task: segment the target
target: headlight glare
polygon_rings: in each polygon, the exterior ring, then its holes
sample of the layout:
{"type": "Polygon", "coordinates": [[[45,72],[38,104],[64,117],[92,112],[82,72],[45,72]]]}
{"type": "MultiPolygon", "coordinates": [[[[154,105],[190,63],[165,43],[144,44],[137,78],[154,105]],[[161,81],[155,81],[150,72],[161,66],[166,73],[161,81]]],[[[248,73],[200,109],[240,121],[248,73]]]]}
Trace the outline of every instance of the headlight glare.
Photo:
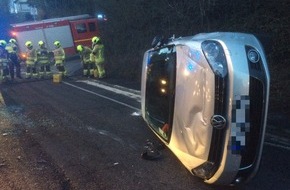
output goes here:
{"type": "Polygon", "coordinates": [[[205,56],[209,64],[213,71],[216,75],[221,77],[225,77],[227,73],[227,65],[224,52],[222,47],[218,42],[214,41],[204,41],[202,44],[202,49],[205,56]]]}

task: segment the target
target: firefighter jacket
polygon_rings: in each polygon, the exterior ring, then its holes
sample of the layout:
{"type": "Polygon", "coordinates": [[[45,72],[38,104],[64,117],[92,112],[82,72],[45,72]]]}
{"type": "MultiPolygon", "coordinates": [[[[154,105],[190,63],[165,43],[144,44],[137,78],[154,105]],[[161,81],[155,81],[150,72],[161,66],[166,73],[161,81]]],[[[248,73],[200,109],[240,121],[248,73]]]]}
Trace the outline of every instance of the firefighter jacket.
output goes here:
{"type": "Polygon", "coordinates": [[[58,47],[60,48],[55,48],[57,49],[53,50],[55,63],[57,65],[63,65],[65,58],[65,52],[63,48],[62,47],[58,47]]]}
{"type": "Polygon", "coordinates": [[[7,50],[8,54],[17,54],[18,52],[18,48],[17,44],[13,43],[11,43],[11,42],[7,44],[5,48],[7,50]]]}
{"type": "Polygon", "coordinates": [[[7,51],[4,47],[0,47],[0,67],[2,67],[7,66],[8,60],[8,55],[7,51]]]}
{"type": "Polygon", "coordinates": [[[15,64],[18,62],[19,62],[20,59],[18,53],[18,45],[14,43],[9,42],[6,46],[5,49],[6,49],[8,53],[8,57],[10,60],[11,61],[15,64]]]}
{"type": "Polygon", "coordinates": [[[102,44],[95,44],[93,47],[92,53],[93,57],[92,55],[93,61],[97,64],[101,64],[105,61],[104,56],[104,45],[102,44]]]}
{"type": "Polygon", "coordinates": [[[38,49],[37,52],[37,62],[41,65],[50,63],[49,62],[49,52],[46,47],[42,47],[38,49]]]}
{"type": "Polygon", "coordinates": [[[84,51],[80,52],[80,58],[83,64],[86,64],[91,62],[90,60],[90,56],[92,52],[92,51],[89,47],[85,46],[83,46],[83,50],[84,51]]]}
{"type": "Polygon", "coordinates": [[[36,63],[37,59],[37,54],[35,49],[27,49],[26,54],[26,65],[34,65],[36,63]]]}

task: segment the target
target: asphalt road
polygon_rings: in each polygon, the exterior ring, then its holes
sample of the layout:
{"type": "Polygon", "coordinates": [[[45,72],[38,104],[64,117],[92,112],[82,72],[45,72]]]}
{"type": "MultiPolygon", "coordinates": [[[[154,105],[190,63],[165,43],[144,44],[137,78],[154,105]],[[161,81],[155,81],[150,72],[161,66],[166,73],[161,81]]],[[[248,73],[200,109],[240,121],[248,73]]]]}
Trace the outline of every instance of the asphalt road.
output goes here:
{"type": "Polygon", "coordinates": [[[147,138],[158,144],[157,139],[148,128],[140,115],[140,104],[137,91],[127,89],[97,81],[74,76],[59,83],[54,83],[50,80],[34,80],[30,81],[24,80],[17,83],[0,86],[1,97],[0,106],[0,145],[1,150],[0,157],[0,189],[114,189],[118,190],[123,189],[152,189],[160,190],[165,189],[184,190],[243,189],[248,190],[257,189],[270,190],[274,189],[287,190],[290,186],[290,150],[287,146],[279,145],[269,140],[265,143],[260,170],[255,178],[247,184],[237,187],[221,187],[204,184],[201,180],[191,175],[168,149],[161,150],[162,156],[159,160],[150,161],[140,158],[147,138]]]}

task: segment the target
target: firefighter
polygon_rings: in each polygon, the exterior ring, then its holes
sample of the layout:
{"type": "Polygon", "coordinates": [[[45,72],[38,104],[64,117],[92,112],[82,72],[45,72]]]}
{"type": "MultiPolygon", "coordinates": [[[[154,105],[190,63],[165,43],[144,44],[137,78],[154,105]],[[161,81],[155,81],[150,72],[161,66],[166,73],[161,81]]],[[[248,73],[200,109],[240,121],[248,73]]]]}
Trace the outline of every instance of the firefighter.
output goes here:
{"type": "Polygon", "coordinates": [[[4,40],[0,40],[0,81],[6,82],[7,81],[9,76],[8,57],[8,53],[6,49],[5,48],[7,44],[8,43],[4,40]]]}
{"type": "Polygon", "coordinates": [[[63,48],[61,46],[60,41],[55,41],[54,43],[55,49],[53,50],[55,65],[59,73],[60,74],[65,77],[66,75],[67,77],[67,72],[64,64],[65,58],[65,52],[63,48]]]}
{"type": "Polygon", "coordinates": [[[8,44],[6,45],[6,49],[8,53],[8,57],[10,61],[9,62],[9,68],[11,80],[14,80],[14,69],[16,69],[16,77],[22,79],[21,75],[21,71],[20,60],[18,53],[18,45],[16,40],[12,38],[13,39],[10,39],[8,44]]]}
{"type": "Polygon", "coordinates": [[[92,52],[92,51],[89,47],[81,45],[78,45],[77,47],[77,51],[78,51],[80,56],[81,62],[83,66],[83,76],[92,77],[94,76],[95,63],[90,60],[90,56],[92,52]]]}
{"type": "Polygon", "coordinates": [[[45,45],[46,44],[42,41],[40,41],[38,42],[39,48],[37,50],[37,62],[39,65],[40,66],[39,75],[40,78],[44,78],[45,76],[47,77],[51,77],[51,72],[50,63],[49,52],[45,45]]]}
{"type": "Polygon", "coordinates": [[[26,78],[29,79],[32,77],[34,78],[38,78],[38,74],[36,68],[36,64],[37,58],[36,49],[33,48],[33,45],[31,41],[27,41],[25,44],[26,48],[26,62],[25,60],[26,66],[26,78]]]}
{"type": "Polygon", "coordinates": [[[96,67],[95,76],[99,78],[103,78],[107,75],[106,74],[104,66],[104,60],[105,62],[104,55],[104,46],[101,41],[99,37],[96,36],[92,38],[92,48],[91,61],[95,63],[96,67]]]}

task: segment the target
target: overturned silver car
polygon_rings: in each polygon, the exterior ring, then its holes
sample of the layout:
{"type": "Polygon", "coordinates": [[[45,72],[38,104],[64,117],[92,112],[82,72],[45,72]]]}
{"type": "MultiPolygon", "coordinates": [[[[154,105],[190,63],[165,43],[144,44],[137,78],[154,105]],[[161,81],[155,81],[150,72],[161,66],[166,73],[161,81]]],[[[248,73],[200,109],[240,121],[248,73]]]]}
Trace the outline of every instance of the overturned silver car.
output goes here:
{"type": "Polygon", "coordinates": [[[175,38],[166,41],[160,40],[155,43],[153,48],[145,52],[143,61],[141,93],[142,97],[142,116],[152,130],[169,148],[192,174],[201,178],[207,183],[227,185],[247,182],[255,175],[259,167],[262,152],[266,123],[268,105],[270,78],[265,55],[260,41],[253,34],[223,32],[203,33],[194,36],[175,38]]]}

